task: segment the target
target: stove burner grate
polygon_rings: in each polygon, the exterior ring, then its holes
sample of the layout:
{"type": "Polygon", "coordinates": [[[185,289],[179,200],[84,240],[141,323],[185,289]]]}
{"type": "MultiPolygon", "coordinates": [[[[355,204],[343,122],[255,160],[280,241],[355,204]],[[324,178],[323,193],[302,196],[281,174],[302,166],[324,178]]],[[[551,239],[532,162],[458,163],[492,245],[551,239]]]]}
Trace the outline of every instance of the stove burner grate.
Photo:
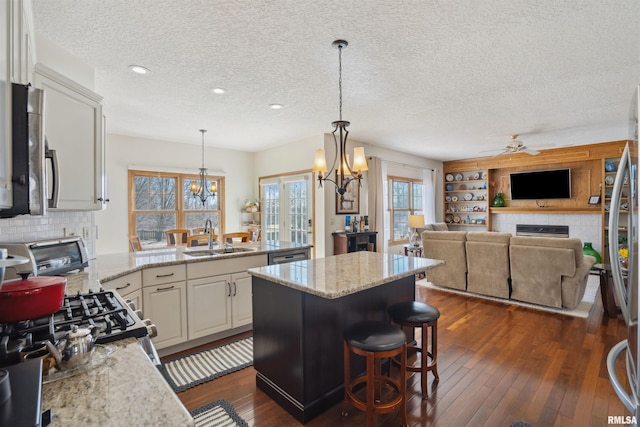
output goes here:
{"type": "Polygon", "coordinates": [[[141,338],[147,335],[147,327],[131,315],[130,308],[110,291],[99,290],[99,292],[79,293],[75,295],[65,296],[62,308],[54,314],[31,320],[9,324],[0,324],[0,365],[9,359],[16,359],[20,350],[32,344],[49,340],[55,343],[74,325],[95,330],[96,343],[103,344],[129,337],[141,338]]]}

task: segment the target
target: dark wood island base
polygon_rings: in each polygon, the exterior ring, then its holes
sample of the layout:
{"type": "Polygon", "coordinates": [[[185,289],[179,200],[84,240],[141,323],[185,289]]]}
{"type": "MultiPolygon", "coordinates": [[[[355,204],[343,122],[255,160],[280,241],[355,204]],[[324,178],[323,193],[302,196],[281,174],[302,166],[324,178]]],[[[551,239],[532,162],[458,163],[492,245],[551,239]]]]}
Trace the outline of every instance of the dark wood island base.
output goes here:
{"type": "MultiPolygon", "coordinates": [[[[253,276],[254,367],[257,372],[256,385],[284,408],[300,422],[305,423],[342,400],[344,395],[343,374],[343,330],[349,325],[364,320],[375,320],[388,321],[387,309],[391,304],[402,301],[413,301],[415,296],[415,279],[413,275],[335,299],[321,297],[253,276]]],[[[364,358],[353,358],[352,372],[365,372],[364,358]]]]}
{"type": "MultiPolygon", "coordinates": [[[[416,257],[361,251],[336,256],[249,269],[252,276],[253,330],[253,347],[257,386],[301,423],[306,423],[342,400],[344,396],[343,331],[352,324],[366,320],[388,321],[387,309],[393,303],[415,300],[415,274],[442,265],[443,261],[416,257]]],[[[350,370],[354,375],[365,372],[365,358],[355,356],[351,360],[350,370]]],[[[409,330],[409,337],[413,340],[413,330],[409,330]]]]}

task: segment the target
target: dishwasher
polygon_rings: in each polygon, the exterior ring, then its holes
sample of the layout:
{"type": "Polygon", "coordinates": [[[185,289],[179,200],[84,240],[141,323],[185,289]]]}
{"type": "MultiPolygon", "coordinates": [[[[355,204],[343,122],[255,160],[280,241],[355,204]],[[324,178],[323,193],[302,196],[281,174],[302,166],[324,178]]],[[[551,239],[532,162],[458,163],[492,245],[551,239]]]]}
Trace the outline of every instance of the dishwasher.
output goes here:
{"type": "Polygon", "coordinates": [[[309,248],[299,248],[301,249],[296,249],[271,253],[268,254],[268,265],[280,264],[309,259],[309,248]]]}

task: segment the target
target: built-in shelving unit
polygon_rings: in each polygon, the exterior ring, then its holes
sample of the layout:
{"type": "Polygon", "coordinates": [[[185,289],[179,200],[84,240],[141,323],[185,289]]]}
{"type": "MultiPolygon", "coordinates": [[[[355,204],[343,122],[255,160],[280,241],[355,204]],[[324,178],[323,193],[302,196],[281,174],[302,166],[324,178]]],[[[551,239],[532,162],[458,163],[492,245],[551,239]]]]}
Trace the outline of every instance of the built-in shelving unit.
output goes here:
{"type": "MultiPolygon", "coordinates": [[[[602,235],[603,249],[601,255],[604,264],[610,263],[609,254],[609,226],[611,198],[615,179],[619,165],[620,157],[603,159],[603,190],[601,207],[603,215],[602,226],[602,235]]],[[[627,240],[627,228],[623,226],[627,223],[629,210],[625,209],[625,203],[628,203],[629,184],[625,183],[622,190],[622,194],[619,226],[618,230],[619,234],[619,245],[626,246],[627,240]]]]}
{"type": "Polygon", "coordinates": [[[464,227],[479,227],[487,230],[488,208],[489,204],[488,199],[489,193],[487,181],[487,171],[483,169],[476,170],[456,171],[445,172],[444,187],[444,218],[446,223],[451,227],[464,229],[464,227]]]}
{"type": "Polygon", "coordinates": [[[260,211],[248,211],[243,209],[241,212],[241,221],[242,231],[246,231],[253,228],[256,229],[260,229],[260,211]]]}

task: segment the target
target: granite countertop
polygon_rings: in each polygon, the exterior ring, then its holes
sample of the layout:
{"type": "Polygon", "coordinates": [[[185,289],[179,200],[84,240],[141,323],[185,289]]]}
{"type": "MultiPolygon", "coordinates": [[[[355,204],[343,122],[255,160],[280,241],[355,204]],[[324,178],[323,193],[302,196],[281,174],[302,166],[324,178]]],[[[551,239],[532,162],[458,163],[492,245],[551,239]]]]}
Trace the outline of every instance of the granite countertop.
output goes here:
{"type": "Polygon", "coordinates": [[[329,299],[335,299],[418,273],[445,264],[441,260],[365,251],[360,251],[341,255],[249,269],[249,274],[261,278],[314,295],[329,299]]]}
{"type": "MultiPolygon", "coordinates": [[[[162,249],[146,250],[134,253],[127,253],[100,255],[96,261],[98,280],[112,280],[135,271],[150,267],[199,262],[223,259],[230,257],[240,257],[284,251],[300,248],[309,248],[313,246],[288,242],[270,241],[259,241],[233,244],[233,247],[244,251],[231,253],[223,253],[206,256],[197,256],[188,254],[207,251],[207,247],[179,247],[162,249]]],[[[214,246],[214,250],[222,250],[223,246],[214,246]]]]}
{"type": "MultiPolygon", "coordinates": [[[[53,420],[50,427],[78,425],[119,427],[125,425],[148,426],[194,426],[194,421],[177,396],[149,360],[134,338],[128,338],[101,346],[112,351],[108,356],[101,356],[104,362],[80,374],[48,383],[43,385],[42,400],[42,411],[52,409],[53,420]]],[[[100,349],[96,348],[93,359],[97,359],[100,349]]]]}
{"type": "MultiPolygon", "coordinates": [[[[161,425],[182,426],[194,426],[194,421],[171,388],[166,382],[158,370],[149,360],[135,338],[127,338],[103,345],[97,345],[92,362],[100,359],[104,362],[79,374],[44,384],[43,391],[42,411],[52,409],[53,421],[51,427],[75,425],[104,426],[113,426],[130,425],[133,419],[138,426],[157,426],[161,425]],[[112,351],[108,355],[105,349],[112,351]]],[[[85,293],[91,290],[98,291],[99,287],[97,262],[93,261],[85,271],[67,275],[66,294],[85,293]]]]}
{"type": "MultiPolygon", "coordinates": [[[[134,338],[128,338],[102,346],[114,352],[103,357],[104,363],[77,375],[57,380],[43,385],[43,410],[51,409],[53,416],[51,426],[84,425],[118,426],[131,424],[131,419],[138,426],[194,426],[194,421],[155,366],[151,363],[134,338]]],[[[84,271],[66,275],[67,282],[66,294],[100,290],[100,280],[111,280],[129,273],[148,267],[206,261],[268,253],[300,248],[308,248],[312,246],[280,242],[258,242],[232,245],[249,251],[207,256],[191,256],[189,252],[207,250],[202,247],[187,248],[183,247],[129,253],[102,255],[92,261],[84,271]]],[[[98,351],[104,351],[97,347],[94,359],[98,358],[98,351]]]]}

